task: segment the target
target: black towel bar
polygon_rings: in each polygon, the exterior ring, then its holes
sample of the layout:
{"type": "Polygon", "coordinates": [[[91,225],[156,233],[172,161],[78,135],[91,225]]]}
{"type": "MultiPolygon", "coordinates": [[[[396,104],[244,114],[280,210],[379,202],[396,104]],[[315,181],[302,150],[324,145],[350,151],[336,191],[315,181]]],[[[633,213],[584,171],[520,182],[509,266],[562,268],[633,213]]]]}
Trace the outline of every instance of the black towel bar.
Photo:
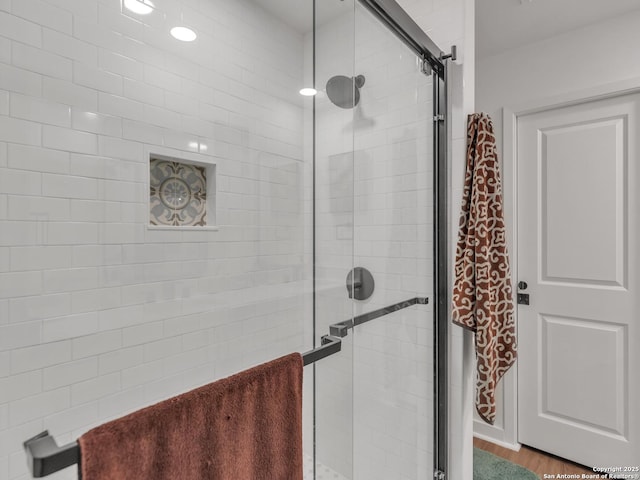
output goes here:
{"type": "Polygon", "coordinates": [[[341,351],[342,342],[340,338],[330,335],[326,335],[321,338],[321,346],[311,350],[302,354],[304,367],[319,360],[339,352],[341,351]]]}
{"type": "Polygon", "coordinates": [[[77,442],[70,443],[61,447],[57,445],[54,438],[46,430],[27,440],[23,444],[26,452],[28,464],[31,473],[34,478],[38,478],[46,476],[56,472],[79,462],[80,456],[80,449],[77,442]]]}

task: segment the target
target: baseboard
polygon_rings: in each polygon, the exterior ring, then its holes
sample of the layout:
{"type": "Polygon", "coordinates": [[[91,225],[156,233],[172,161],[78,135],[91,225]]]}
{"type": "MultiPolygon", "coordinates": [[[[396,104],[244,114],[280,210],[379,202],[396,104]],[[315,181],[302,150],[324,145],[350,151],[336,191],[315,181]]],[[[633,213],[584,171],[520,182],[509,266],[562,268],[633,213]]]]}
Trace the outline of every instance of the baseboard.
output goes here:
{"type": "Polygon", "coordinates": [[[521,449],[521,443],[509,443],[502,441],[496,439],[482,434],[474,433],[474,437],[500,446],[517,452],[521,449]]]}

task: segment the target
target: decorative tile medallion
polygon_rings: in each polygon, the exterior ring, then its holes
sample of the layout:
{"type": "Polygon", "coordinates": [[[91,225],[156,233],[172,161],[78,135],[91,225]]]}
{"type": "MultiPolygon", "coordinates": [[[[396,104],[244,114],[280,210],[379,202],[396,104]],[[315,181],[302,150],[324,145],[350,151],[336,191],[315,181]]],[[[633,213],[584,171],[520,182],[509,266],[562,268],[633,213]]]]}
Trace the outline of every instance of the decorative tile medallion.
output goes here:
{"type": "Polygon", "coordinates": [[[151,158],[150,163],[150,225],[188,226],[206,226],[206,172],[205,167],[173,161],[151,158]]]}

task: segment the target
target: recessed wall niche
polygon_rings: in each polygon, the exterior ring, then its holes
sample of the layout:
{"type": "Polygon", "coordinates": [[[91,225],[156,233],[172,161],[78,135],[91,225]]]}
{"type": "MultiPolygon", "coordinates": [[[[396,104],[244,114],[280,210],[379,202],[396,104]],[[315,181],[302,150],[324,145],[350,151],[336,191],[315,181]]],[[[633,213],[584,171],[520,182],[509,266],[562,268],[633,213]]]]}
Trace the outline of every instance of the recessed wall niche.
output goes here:
{"type": "Polygon", "coordinates": [[[215,164],[202,163],[171,156],[149,153],[149,226],[157,228],[199,228],[215,226],[215,164]]]}

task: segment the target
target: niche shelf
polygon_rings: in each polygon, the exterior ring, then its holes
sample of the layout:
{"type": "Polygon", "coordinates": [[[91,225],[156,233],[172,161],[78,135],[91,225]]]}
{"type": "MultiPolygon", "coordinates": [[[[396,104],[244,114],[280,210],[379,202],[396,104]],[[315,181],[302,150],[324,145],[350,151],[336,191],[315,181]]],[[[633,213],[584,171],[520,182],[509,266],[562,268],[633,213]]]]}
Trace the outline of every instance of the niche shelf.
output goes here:
{"type": "Polygon", "coordinates": [[[216,164],[152,152],[148,152],[149,162],[149,210],[148,227],[152,229],[215,229],[215,186],[216,164]]]}

